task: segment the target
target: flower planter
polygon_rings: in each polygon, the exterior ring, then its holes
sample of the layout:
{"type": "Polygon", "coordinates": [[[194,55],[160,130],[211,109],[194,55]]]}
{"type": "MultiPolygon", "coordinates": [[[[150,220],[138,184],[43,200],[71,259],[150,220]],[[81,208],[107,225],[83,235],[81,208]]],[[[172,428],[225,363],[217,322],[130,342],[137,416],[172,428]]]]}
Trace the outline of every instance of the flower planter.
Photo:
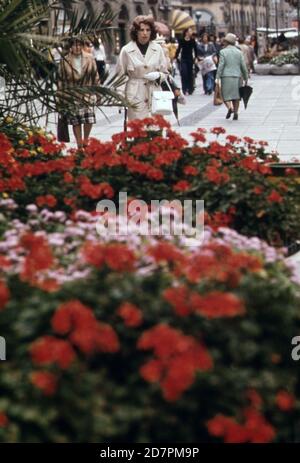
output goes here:
{"type": "Polygon", "coordinates": [[[256,74],[261,75],[295,75],[299,74],[299,69],[298,65],[292,64],[285,64],[280,66],[278,65],[265,63],[263,64],[256,64],[255,66],[255,70],[256,74]]]}
{"type": "Polygon", "coordinates": [[[272,66],[267,63],[262,63],[264,64],[256,64],[255,66],[255,70],[256,74],[261,75],[266,75],[270,74],[270,67],[272,66]]]}
{"type": "MultiPolygon", "coordinates": [[[[282,177],[286,177],[286,170],[291,169],[297,172],[293,176],[298,183],[300,183],[300,163],[287,162],[285,163],[274,163],[270,164],[272,172],[270,179],[274,184],[278,184],[282,181],[282,177]]],[[[287,256],[291,256],[299,252],[300,248],[300,241],[297,240],[288,244],[287,245],[287,256]]]]}
{"type": "Polygon", "coordinates": [[[295,171],[297,171],[298,175],[295,174],[296,177],[300,179],[300,163],[296,163],[290,162],[291,163],[285,162],[286,163],[281,162],[283,163],[274,163],[270,164],[270,167],[272,171],[272,176],[277,177],[286,177],[286,169],[292,169],[295,171]]]}
{"type": "Polygon", "coordinates": [[[293,75],[298,75],[299,73],[299,66],[295,64],[288,64],[284,65],[286,70],[288,71],[288,74],[293,75]]]}
{"type": "Polygon", "coordinates": [[[288,75],[289,73],[289,65],[285,65],[287,64],[283,65],[280,65],[282,66],[276,65],[269,65],[273,67],[270,70],[270,74],[273,75],[288,75]]]}

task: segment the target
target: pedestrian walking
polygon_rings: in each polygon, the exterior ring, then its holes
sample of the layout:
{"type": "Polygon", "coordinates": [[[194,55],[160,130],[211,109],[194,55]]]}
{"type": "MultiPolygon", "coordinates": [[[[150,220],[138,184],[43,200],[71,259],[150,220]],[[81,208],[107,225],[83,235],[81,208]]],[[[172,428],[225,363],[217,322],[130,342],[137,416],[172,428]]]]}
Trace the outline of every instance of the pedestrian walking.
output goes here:
{"type": "Polygon", "coordinates": [[[209,41],[209,37],[207,33],[203,33],[201,41],[197,48],[198,54],[199,59],[200,57],[200,68],[202,76],[203,82],[204,93],[207,95],[211,95],[214,89],[215,73],[217,60],[216,55],[216,49],[213,43],[209,41]]]}
{"type": "Polygon", "coordinates": [[[176,57],[179,67],[181,77],[182,85],[182,90],[185,95],[192,95],[194,91],[194,77],[193,75],[194,71],[193,67],[197,59],[197,49],[195,40],[192,38],[193,32],[192,27],[186,29],[183,33],[183,37],[179,44],[178,48],[176,52],[176,57]]]}
{"type": "Polygon", "coordinates": [[[248,72],[250,75],[251,67],[251,52],[250,48],[246,43],[245,39],[242,37],[241,36],[238,40],[239,43],[238,48],[242,51],[246,66],[247,66],[248,72]]]}
{"type": "Polygon", "coordinates": [[[101,83],[103,83],[105,79],[106,69],[106,54],[104,46],[101,41],[101,40],[96,37],[93,43],[94,46],[93,51],[93,55],[96,61],[96,63],[100,80],[101,83]]]}
{"type": "MultiPolygon", "coordinates": [[[[251,72],[255,72],[254,64],[255,58],[255,54],[254,49],[251,43],[250,38],[246,38],[245,43],[248,47],[249,51],[249,62],[250,70],[251,72]]],[[[250,72],[249,73],[250,75],[250,72]]]]}
{"type": "Polygon", "coordinates": [[[221,91],[223,100],[228,110],[226,117],[228,119],[234,114],[233,120],[238,120],[238,113],[240,98],[239,89],[242,83],[242,78],[246,83],[248,79],[248,72],[242,52],[235,46],[237,38],[234,34],[228,33],[224,39],[224,43],[225,47],[220,51],[220,56],[218,68],[217,70],[216,81],[219,85],[221,82],[221,91]]]}
{"type": "Polygon", "coordinates": [[[175,38],[171,38],[170,40],[166,40],[166,46],[168,50],[168,53],[172,68],[172,69],[171,73],[174,78],[176,74],[176,69],[175,58],[178,45],[175,38]]]}
{"type": "MultiPolygon", "coordinates": [[[[77,38],[70,40],[70,49],[68,54],[60,61],[59,68],[58,90],[59,90],[58,96],[65,93],[66,98],[68,95],[68,90],[81,89],[85,87],[100,85],[100,82],[95,61],[92,55],[83,51],[84,42],[77,38]]],[[[69,108],[60,107],[60,111],[64,113],[68,124],[72,125],[75,138],[79,149],[87,142],[93,125],[96,121],[93,102],[94,104],[97,96],[89,94],[82,95],[78,92],[78,97],[69,108]]],[[[64,102],[61,106],[65,106],[64,102]]]]}
{"type": "Polygon", "coordinates": [[[128,119],[142,119],[151,116],[152,98],[152,94],[154,90],[161,90],[161,82],[168,76],[167,63],[164,52],[160,44],[155,43],[156,33],[153,17],[140,15],[135,18],[132,25],[130,34],[132,40],[122,48],[120,54],[116,70],[117,74],[127,76],[127,80],[124,91],[126,98],[132,106],[128,108],[128,119]]]}

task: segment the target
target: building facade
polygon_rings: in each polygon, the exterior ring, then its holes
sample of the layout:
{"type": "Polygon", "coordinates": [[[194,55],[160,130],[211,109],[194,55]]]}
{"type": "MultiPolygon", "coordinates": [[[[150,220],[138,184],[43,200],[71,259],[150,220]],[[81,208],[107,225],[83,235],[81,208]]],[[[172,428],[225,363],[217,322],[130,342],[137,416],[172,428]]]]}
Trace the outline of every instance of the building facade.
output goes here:
{"type": "MultiPolygon", "coordinates": [[[[291,27],[292,7],[284,0],[236,0],[214,1],[208,0],[204,1],[198,0],[82,0],[77,2],[75,7],[80,15],[86,11],[96,14],[109,6],[115,14],[115,18],[113,22],[112,41],[110,45],[106,45],[109,60],[113,62],[116,58],[122,46],[130,40],[130,26],[134,18],[138,15],[152,15],[156,21],[169,23],[171,14],[174,9],[179,9],[185,11],[194,19],[197,31],[199,35],[205,31],[222,37],[228,32],[233,32],[243,37],[255,32],[258,27],[263,27],[276,29],[291,27]]],[[[52,0],[65,7],[52,21],[52,32],[62,32],[68,20],[67,7],[68,1],[58,0],[52,0]]]]}
{"type": "Polygon", "coordinates": [[[284,0],[235,0],[213,1],[185,0],[182,6],[194,19],[197,25],[197,28],[200,33],[205,30],[209,32],[214,32],[221,36],[228,32],[233,32],[240,36],[246,36],[256,31],[257,27],[264,27],[277,29],[291,27],[291,6],[284,0]]]}
{"type": "MultiPolygon", "coordinates": [[[[79,16],[86,11],[96,14],[106,8],[110,7],[115,15],[115,18],[112,24],[113,28],[113,39],[112,44],[107,45],[107,53],[111,60],[114,61],[114,57],[118,55],[121,48],[124,45],[130,40],[130,26],[134,18],[138,15],[152,15],[156,21],[161,21],[167,23],[169,18],[170,12],[175,8],[182,6],[182,1],[178,0],[83,0],[78,2],[71,8],[77,10],[79,16]]],[[[59,33],[66,29],[68,21],[67,6],[68,2],[60,1],[54,3],[66,8],[58,13],[56,13],[56,17],[52,17],[52,32],[59,33]]]]}

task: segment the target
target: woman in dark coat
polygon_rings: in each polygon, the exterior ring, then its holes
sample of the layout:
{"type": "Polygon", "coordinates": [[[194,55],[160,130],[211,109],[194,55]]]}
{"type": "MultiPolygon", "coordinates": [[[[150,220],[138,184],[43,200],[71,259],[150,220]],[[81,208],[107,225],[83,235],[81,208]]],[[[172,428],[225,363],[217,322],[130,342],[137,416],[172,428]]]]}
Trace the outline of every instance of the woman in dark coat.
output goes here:
{"type": "Polygon", "coordinates": [[[175,57],[179,63],[179,67],[181,76],[182,86],[182,90],[185,95],[192,95],[194,91],[194,86],[193,69],[194,63],[197,57],[197,48],[195,40],[192,38],[193,32],[192,28],[187,28],[183,33],[183,39],[179,42],[179,46],[176,53],[175,57]]]}

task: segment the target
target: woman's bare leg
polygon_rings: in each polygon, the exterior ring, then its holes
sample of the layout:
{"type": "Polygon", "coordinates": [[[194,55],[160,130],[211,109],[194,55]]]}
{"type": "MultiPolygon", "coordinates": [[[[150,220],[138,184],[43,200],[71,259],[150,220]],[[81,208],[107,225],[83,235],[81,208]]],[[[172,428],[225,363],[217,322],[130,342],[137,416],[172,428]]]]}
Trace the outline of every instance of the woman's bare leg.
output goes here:
{"type": "Polygon", "coordinates": [[[82,146],[82,130],[81,125],[74,125],[73,127],[73,131],[77,144],[78,148],[81,148],[82,146]]]}
{"type": "Polygon", "coordinates": [[[234,113],[237,114],[238,114],[239,107],[240,101],[238,100],[233,100],[233,105],[234,113]]]}
{"type": "Polygon", "coordinates": [[[84,124],[84,143],[87,143],[89,137],[92,129],[92,124],[84,124]]]}
{"type": "Polygon", "coordinates": [[[228,110],[230,109],[233,110],[232,101],[226,101],[224,102],[228,110]]]}

